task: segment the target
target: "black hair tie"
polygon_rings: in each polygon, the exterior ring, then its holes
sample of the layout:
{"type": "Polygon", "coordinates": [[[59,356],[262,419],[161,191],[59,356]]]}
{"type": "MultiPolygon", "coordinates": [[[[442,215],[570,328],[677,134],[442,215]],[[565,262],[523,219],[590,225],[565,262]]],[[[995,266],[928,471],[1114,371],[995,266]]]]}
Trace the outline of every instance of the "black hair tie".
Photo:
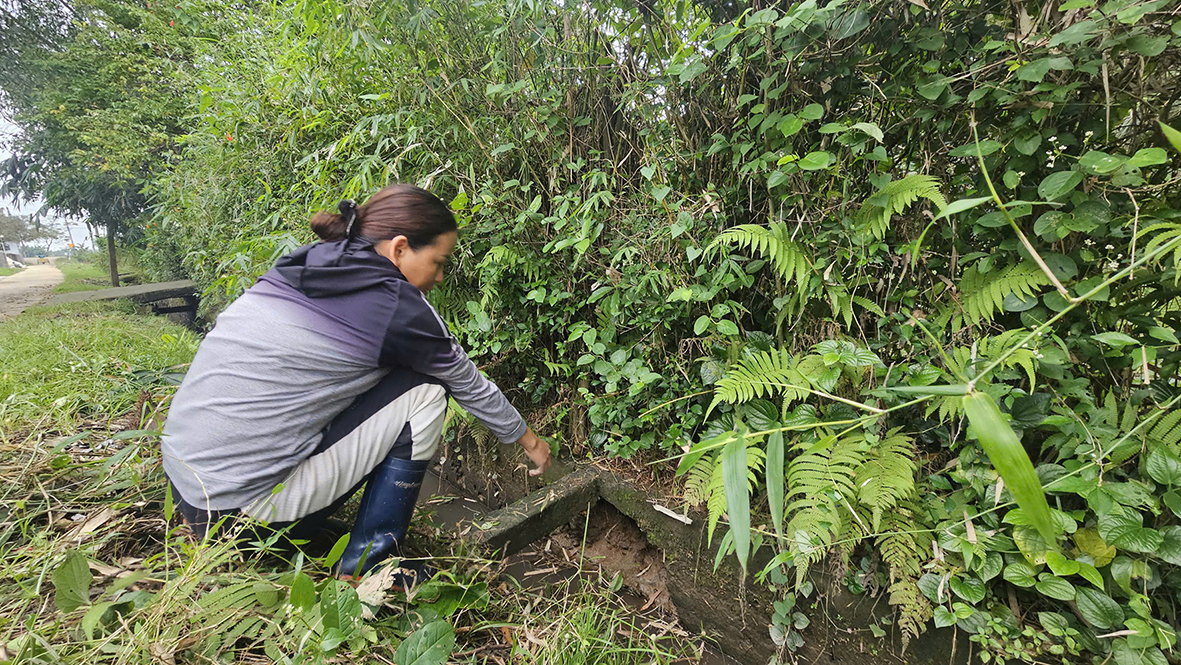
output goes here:
{"type": "Polygon", "coordinates": [[[345,233],[346,239],[350,239],[353,237],[352,230],[357,217],[357,207],[354,201],[346,199],[342,201],[338,204],[338,209],[342,217],[346,224],[345,233]]]}

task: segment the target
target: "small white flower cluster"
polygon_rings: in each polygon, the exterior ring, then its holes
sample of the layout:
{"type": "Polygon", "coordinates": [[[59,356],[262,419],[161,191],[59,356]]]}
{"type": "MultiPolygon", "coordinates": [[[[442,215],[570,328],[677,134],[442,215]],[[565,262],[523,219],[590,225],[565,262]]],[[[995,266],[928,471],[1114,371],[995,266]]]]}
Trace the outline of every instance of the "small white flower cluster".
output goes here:
{"type": "Polygon", "coordinates": [[[1084,242],[1085,246],[1090,247],[1094,246],[1095,244],[1094,240],[1090,238],[1086,238],[1084,242]]]}

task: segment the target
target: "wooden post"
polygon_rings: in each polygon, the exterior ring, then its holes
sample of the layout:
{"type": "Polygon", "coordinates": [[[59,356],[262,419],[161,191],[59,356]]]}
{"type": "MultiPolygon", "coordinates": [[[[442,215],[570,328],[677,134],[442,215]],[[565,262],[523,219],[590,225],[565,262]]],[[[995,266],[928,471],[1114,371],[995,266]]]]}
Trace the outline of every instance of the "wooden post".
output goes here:
{"type": "Polygon", "coordinates": [[[109,267],[112,287],[120,287],[118,271],[116,250],[115,245],[115,232],[117,228],[117,222],[110,220],[107,225],[107,243],[109,262],[109,267]]]}

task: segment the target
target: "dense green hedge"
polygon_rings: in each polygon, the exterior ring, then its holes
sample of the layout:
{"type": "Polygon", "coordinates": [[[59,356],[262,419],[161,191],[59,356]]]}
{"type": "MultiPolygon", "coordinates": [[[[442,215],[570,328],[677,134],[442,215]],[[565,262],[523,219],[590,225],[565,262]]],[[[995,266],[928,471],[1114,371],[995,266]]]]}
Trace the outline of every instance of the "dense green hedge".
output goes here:
{"type": "Polygon", "coordinates": [[[850,588],[888,591],[905,634],[957,622],[992,659],[1087,659],[1158,663],[1173,644],[1180,562],[1181,430],[1176,430],[1178,287],[1170,245],[1178,235],[1179,163],[1156,121],[1177,125],[1181,30],[1176,3],[1072,0],[1063,4],[907,1],[729,5],[707,2],[472,3],[460,2],[346,4],[306,0],[242,13],[203,3],[184,4],[184,30],[211,38],[192,75],[194,126],[166,174],[149,184],[157,212],[146,236],[147,259],[161,275],[191,274],[210,290],[206,305],[214,311],[238,294],[280,254],[309,239],[308,214],[394,181],[419,182],[449,200],[464,224],[456,268],[436,300],[472,354],[518,401],[546,411],[548,433],[598,453],[659,458],[698,444],[682,469],[689,503],[705,503],[716,522],[727,504],[721,438],[741,431],[754,484],[754,543],[782,551],[765,580],[785,593],[772,635],[787,648],[800,642],[789,609],[809,567],[833,549],[850,588]],[[959,396],[940,397],[893,410],[905,400],[883,387],[967,382],[1000,400],[1046,485],[1062,536],[1049,544],[1031,526],[966,428],[959,396]],[[1023,333],[1064,312],[1029,341],[1023,333]]]}

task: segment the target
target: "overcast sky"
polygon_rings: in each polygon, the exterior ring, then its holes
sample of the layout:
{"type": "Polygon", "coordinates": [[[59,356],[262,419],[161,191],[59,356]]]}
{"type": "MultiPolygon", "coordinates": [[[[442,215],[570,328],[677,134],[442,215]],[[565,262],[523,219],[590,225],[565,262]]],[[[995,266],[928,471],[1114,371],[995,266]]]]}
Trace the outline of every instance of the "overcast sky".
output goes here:
{"type": "MultiPolygon", "coordinates": [[[[94,248],[87,228],[84,224],[72,220],[68,226],[69,234],[63,233],[61,238],[54,241],[53,246],[56,250],[62,247],[62,243],[67,242],[71,233],[76,246],[90,248],[94,248]]],[[[9,198],[4,198],[0,203],[0,208],[7,209],[11,214],[26,215],[31,215],[41,208],[44,203],[42,199],[17,205],[9,198]]],[[[8,158],[12,153],[5,148],[11,138],[19,131],[6,117],[0,115],[0,160],[8,158]]],[[[57,217],[50,211],[43,219],[43,223],[47,223],[63,231],[68,227],[64,219],[57,217]]]]}

